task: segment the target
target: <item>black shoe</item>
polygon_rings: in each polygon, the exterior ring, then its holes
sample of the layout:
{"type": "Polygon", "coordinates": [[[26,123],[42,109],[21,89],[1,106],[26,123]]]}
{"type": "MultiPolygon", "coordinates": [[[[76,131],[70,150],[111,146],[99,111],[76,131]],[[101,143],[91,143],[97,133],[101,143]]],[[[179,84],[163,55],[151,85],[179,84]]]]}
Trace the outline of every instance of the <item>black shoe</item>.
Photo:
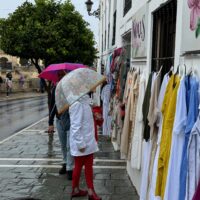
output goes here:
{"type": "Polygon", "coordinates": [[[66,168],[66,164],[63,164],[61,169],[59,170],[59,174],[62,175],[67,173],[66,168]]]}
{"type": "Polygon", "coordinates": [[[73,172],[72,170],[68,171],[67,172],[67,178],[68,180],[72,180],[73,172]]]}

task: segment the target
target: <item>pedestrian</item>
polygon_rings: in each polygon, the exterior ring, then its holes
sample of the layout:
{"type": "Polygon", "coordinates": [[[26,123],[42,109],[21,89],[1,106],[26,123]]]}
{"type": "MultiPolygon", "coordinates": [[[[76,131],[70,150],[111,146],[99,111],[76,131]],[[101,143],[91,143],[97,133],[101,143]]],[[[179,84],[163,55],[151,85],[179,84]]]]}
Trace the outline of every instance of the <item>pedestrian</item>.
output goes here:
{"type": "Polygon", "coordinates": [[[45,89],[44,91],[44,86],[45,82],[44,84],[45,80],[42,78],[40,78],[40,92],[43,93],[44,93],[45,89]]]}
{"type": "Polygon", "coordinates": [[[3,82],[3,79],[0,75],[0,90],[1,90],[3,82]]]}
{"type": "Polygon", "coordinates": [[[95,132],[93,115],[92,110],[90,105],[91,101],[89,95],[85,95],[69,107],[70,123],[71,121],[70,130],[70,143],[71,155],[74,156],[75,166],[73,171],[72,188],[71,198],[85,196],[89,195],[89,200],[102,200],[95,192],[93,182],[93,161],[94,153],[98,151],[97,141],[95,139],[95,132]],[[83,165],[85,168],[85,177],[88,189],[89,190],[83,190],[79,188],[79,183],[82,169],[83,165]]]}
{"type": "MultiPolygon", "coordinates": [[[[69,129],[70,131],[70,121],[69,112],[67,111],[60,116],[58,114],[55,102],[55,94],[56,86],[54,86],[52,90],[51,100],[50,102],[50,106],[49,125],[48,132],[50,135],[53,134],[54,130],[54,118],[56,115],[56,125],[60,142],[61,144],[61,150],[63,155],[63,159],[64,163],[62,165],[61,170],[60,168],[59,173],[60,175],[64,174],[68,174],[67,175],[68,180],[72,180],[72,176],[74,163],[74,160],[70,153],[69,134],[70,134],[69,129]]],[[[57,73],[59,80],[59,81],[63,78],[66,73],[64,70],[59,70],[57,73]]]]}
{"type": "Polygon", "coordinates": [[[6,88],[7,98],[9,96],[12,91],[12,74],[9,72],[6,76],[5,85],[6,83],[6,88]]]}
{"type": "Polygon", "coordinates": [[[20,74],[19,83],[19,84],[21,88],[24,88],[25,79],[23,74],[20,73],[19,76],[20,74]]]}

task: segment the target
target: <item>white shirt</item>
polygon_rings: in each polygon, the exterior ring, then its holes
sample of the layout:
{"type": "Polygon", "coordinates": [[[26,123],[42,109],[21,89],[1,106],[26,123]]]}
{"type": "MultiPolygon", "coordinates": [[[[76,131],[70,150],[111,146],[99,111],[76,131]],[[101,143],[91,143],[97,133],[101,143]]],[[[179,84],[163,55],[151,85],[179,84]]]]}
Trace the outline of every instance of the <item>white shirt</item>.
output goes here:
{"type": "Polygon", "coordinates": [[[137,107],[136,113],[137,113],[135,121],[134,133],[132,141],[131,163],[131,167],[136,169],[140,170],[141,166],[142,153],[142,149],[143,131],[143,122],[142,107],[142,103],[144,99],[146,85],[145,84],[145,79],[144,74],[142,74],[140,80],[139,89],[139,93],[137,107]]]}
{"type": "Polygon", "coordinates": [[[199,180],[200,180],[200,115],[199,115],[195,124],[191,132],[190,138],[187,151],[188,157],[188,172],[187,177],[186,194],[186,198],[184,199],[188,200],[192,199],[193,196],[197,188],[199,180]]]}
{"type": "Polygon", "coordinates": [[[70,145],[71,155],[74,156],[81,156],[88,155],[94,153],[99,150],[98,149],[97,142],[96,143],[95,136],[94,123],[92,111],[90,105],[91,101],[88,95],[85,95],[85,96],[81,98],[76,102],[70,106],[69,110],[70,120],[70,145]],[[79,149],[86,148],[85,152],[81,153],[79,149]]]}

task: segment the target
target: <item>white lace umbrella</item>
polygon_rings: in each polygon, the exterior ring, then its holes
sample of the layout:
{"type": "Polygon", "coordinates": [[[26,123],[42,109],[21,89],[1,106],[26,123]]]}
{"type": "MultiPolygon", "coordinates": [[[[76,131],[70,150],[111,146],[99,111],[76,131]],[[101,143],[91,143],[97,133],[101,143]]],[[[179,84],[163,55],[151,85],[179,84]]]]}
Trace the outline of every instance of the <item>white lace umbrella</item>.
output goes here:
{"type": "Polygon", "coordinates": [[[87,68],[81,68],[73,71],[67,74],[58,84],[56,88],[55,98],[56,102],[57,109],[59,114],[63,113],[64,111],[68,109],[70,105],[71,105],[78,100],[78,99],[94,89],[99,85],[106,80],[106,77],[101,75],[95,71],[87,68]]]}

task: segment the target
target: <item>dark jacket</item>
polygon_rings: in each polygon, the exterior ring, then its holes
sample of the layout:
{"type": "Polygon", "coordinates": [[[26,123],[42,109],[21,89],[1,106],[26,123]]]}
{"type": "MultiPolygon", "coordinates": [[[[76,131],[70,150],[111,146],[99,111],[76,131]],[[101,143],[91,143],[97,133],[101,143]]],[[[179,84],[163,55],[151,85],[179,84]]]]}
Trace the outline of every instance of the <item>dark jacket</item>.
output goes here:
{"type": "Polygon", "coordinates": [[[55,102],[55,93],[56,87],[53,87],[52,90],[51,96],[50,107],[49,122],[49,126],[53,125],[54,123],[54,117],[56,116],[58,120],[65,120],[65,123],[62,123],[66,125],[65,129],[68,130],[70,129],[70,119],[68,110],[63,113],[63,114],[59,116],[58,113],[57,108],[55,102]]]}

